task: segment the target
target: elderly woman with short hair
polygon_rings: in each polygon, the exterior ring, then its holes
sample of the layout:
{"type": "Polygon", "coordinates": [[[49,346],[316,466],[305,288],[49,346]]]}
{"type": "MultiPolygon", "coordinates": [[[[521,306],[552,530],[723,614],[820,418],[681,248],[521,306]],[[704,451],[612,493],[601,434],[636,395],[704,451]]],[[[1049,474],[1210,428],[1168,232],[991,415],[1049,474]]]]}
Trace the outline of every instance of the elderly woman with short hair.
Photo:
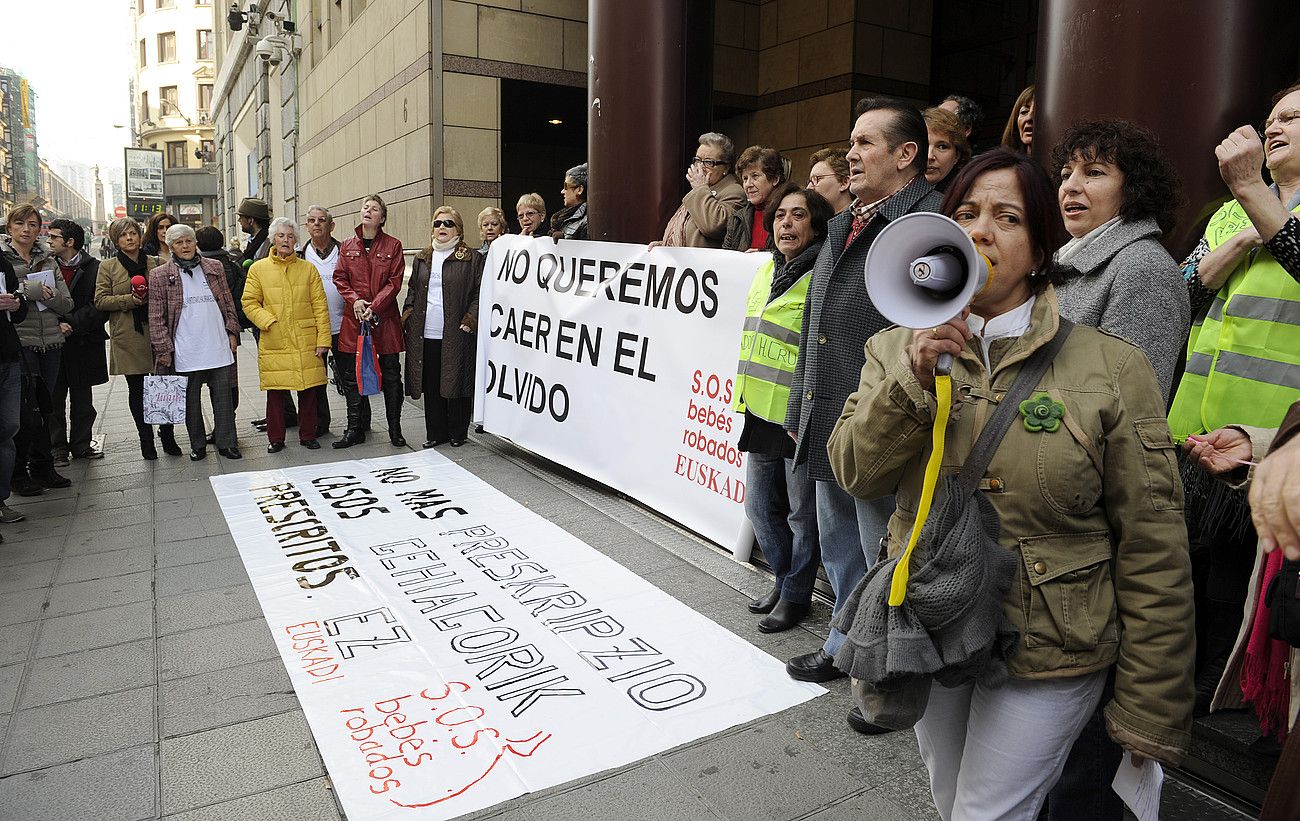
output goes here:
{"type": "Polygon", "coordinates": [[[650,248],[660,245],[671,246],[721,248],[731,216],[746,200],[744,191],[732,171],[735,158],[735,146],[729,138],[717,132],[709,132],[699,136],[699,145],[685,175],[692,189],[683,197],[682,204],[667,224],[662,240],[650,243],[650,248]]]}
{"type": "Polygon", "coordinates": [[[584,240],[588,238],[588,215],[587,196],[588,166],[586,162],[569,169],[566,173],[561,193],[563,200],[563,208],[551,217],[551,235],[554,240],[569,239],[584,240]]]}
{"type": "MultiPolygon", "coordinates": [[[[132,280],[138,275],[146,288],[149,271],[159,265],[159,260],[144,253],[141,248],[143,231],[134,219],[125,217],[113,221],[108,228],[108,239],[117,250],[116,255],[104,261],[97,274],[94,303],[97,309],[108,314],[110,341],[109,374],[125,376],[128,389],[128,404],[137,429],[142,457],[147,460],[156,460],[158,455],[152,426],[143,421],[143,376],[153,373],[154,359],[150,338],[148,297],[133,289],[132,280]]],[[[175,440],[172,424],[158,425],[158,437],[165,453],[178,457],[182,452],[175,440]]]]}
{"type": "Polygon", "coordinates": [[[448,442],[453,447],[463,446],[468,434],[474,377],[479,289],[486,257],[472,252],[463,242],[463,224],[459,212],[446,204],[433,212],[431,245],[420,252],[414,260],[402,313],[405,332],[407,395],[416,400],[425,394],[426,449],[448,442]]]}
{"type": "Polygon", "coordinates": [[[477,217],[481,240],[481,246],[477,249],[479,254],[486,256],[490,245],[494,240],[509,232],[509,226],[504,213],[500,208],[489,206],[481,210],[477,217]]]}
{"type": "Polygon", "coordinates": [[[544,199],[536,192],[523,194],[518,200],[516,210],[520,228],[520,234],[524,236],[534,236],[545,233],[543,227],[546,223],[547,212],[544,199]]]}
{"type": "Polygon", "coordinates": [[[255,262],[249,270],[242,299],[245,314],[261,331],[258,356],[261,389],[267,392],[266,407],[268,454],[284,450],[285,430],[285,407],[289,391],[298,391],[299,444],[309,449],[319,449],[317,438],[317,405],[320,392],[314,389],[326,383],[325,355],[331,348],[331,323],[327,298],[317,267],[297,255],[298,231],[294,221],[282,217],[272,221],[268,230],[272,250],[269,256],[255,262]]]}
{"type": "Polygon", "coordinates": [[[230,388],[230,370],[240,331],[239,321],[223,267],[218,261],[202,257],[198,250],[195,233],[190,226],[178,223],[168,228],[164,237],[171,256],[171,261],[155,268],[149,274],[149,328],[156,373],[172,372],[188,377],[186,395],[186,425],[191,447],[190,460],[197,461],[206,457],[206,433],[202,410],[201,389],[207,383],[213,409],[216,444],[220,455],[229,459],[242,458],[235,440],[233,407],[230,388]]]}
{"type": "Polygon", "coordinates": [[[755,145],[744,150],[736,164],[746,202],[729,217],[722,249],[743,251],[768,249],[771,245],[765,223],[764,216],[774,189],[787,181],[783,158],[776,150],[755,145]]]}

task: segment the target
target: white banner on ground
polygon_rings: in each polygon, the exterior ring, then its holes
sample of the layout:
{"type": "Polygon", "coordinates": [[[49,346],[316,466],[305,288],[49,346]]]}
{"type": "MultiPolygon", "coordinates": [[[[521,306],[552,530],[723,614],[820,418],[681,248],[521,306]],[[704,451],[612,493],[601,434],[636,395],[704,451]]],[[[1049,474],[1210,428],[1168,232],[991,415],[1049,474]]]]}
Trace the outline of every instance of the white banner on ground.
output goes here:
{"type": "Polygon", "coordinates": [[[790,680],[779,663],[435,452],[218,476],[211,480],[342,805],[351,821],[449,819],[530,792],[631,762],[810,699],[825,690],[790,680]]]}
{"type": "Polygon", "coordinates": [[[771,258],[766,254],[680,248],[647,249],[639,245],[530,238],[507,234],[491,243],[480,296],[475,418],[489,431],[626,494],[747,559],[752,537],[744,521],[744,460],[736,446],[744,419],[730,410],[747,292],[759,266],[771,258]]]}

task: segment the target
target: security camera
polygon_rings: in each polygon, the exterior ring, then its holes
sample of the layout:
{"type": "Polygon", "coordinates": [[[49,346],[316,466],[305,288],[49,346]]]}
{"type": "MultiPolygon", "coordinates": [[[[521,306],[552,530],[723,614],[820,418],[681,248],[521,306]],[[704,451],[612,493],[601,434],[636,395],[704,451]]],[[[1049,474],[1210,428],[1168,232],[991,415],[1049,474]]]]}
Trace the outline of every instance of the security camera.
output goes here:
{"type": "Polygon", "coordinates": [[[272,65],[278,66],[282,61],[284,52],[279,43],[274,36],[268,36],[260,40],[256,43],[255,50],[258,57],[272,65]]]}

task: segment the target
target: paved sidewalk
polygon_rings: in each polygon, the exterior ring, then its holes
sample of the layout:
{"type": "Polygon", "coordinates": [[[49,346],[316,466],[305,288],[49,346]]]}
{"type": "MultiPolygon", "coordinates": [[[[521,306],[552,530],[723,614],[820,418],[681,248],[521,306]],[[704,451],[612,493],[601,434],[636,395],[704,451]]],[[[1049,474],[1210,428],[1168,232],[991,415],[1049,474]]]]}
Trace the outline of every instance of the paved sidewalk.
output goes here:
{"type": "MultiPolygon", "coordinates": [[[[265,438],[248,425],[263,409],[252,346],[240,353],[242,392],[237,424],[245,459],[233,463],[210,453],[202,463],[163,455],[155,463],[141,460],[127,407],[125,382],[117,378],[96,393],[107,458],[64,469],[73,487],[11,502],[28,520],[0,529],[0,809],[2,821],[133,821],[160,817],[188,821],[344,818],[207,478],[211,474],[393,454],[383,430],[353,449],[308,451],[292,443],[280,455],[265,454],[265,438]]],[[[843,679],[819,699],[615,770],[518,798],[469,817],[511,821],[641,819],[935,819],[922,762],[911,732],[866,739],[843,724],[851,702],[843,679]]],[[[492,437],[474,437],[469,445],[446,454],[489,483],[543,515],[700,612],[781,660],[819,647],[830,610],[818,602],[806,628],[765,637],[744,605],[767,588],[771,580],[616,496],[570,480],[492,437]]],[[[1197,818],[1241,818],[1175,784],[1166,793],[1195,805],[1197,818]]],[[[407,403],[403,428],[415,448],[424,438],[419,405],[407,403]]],[[[331,391],[335,436],[342,429],[342,399],[331,391]]]]}

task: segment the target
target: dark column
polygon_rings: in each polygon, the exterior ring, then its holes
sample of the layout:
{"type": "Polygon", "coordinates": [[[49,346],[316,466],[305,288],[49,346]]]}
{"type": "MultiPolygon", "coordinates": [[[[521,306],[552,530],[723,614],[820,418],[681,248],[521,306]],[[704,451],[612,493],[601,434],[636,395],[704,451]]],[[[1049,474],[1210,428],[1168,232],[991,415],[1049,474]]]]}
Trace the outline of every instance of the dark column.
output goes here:
{"type": "Polygon", "coordinates": [[[589,234],[592,240],[644,242],[659,238],[685,192],[685,165],[700,133],[708,130],[712,37],[712,3],[687,0],[630,3],[623,0],[589,0],[589,28],[589,234]]]}
{"type": "Polygon", "coordinates": [[[1185,0],[1175,3],[1153,3],[1142,0],[1043,0],[1040,13],[1035,157],[1046,161],[1050,148],[1072,122],[1087,119],[1125,118],[1141,124],[1155,132],[1182,176],[1186,201],[1173,237],[1165,239],[1175,256],[1190,249],[1216,203],[1228,197],[1212,151],[1230,131],[1244,124],[1258,124],[1268,115],[1271,94],[1295,81],[1300,18],[1293,0],[1256,0],[1252,2],[1224,2],[1220,0],[1185,0]]]}

